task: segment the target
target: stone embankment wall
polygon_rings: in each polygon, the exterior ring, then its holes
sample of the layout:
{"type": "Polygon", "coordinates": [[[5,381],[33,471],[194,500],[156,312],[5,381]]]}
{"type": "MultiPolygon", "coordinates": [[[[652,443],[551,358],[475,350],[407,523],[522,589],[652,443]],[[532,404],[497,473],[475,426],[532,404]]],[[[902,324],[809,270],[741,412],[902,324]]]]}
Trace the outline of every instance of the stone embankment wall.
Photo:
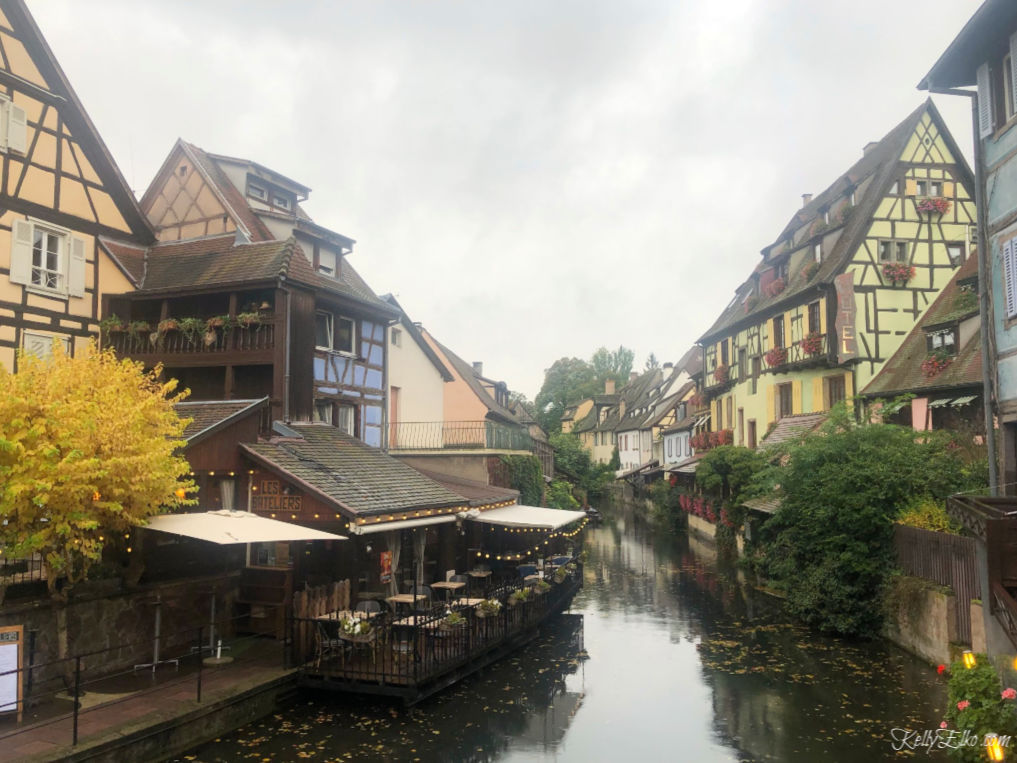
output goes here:
{"type": "Polygon", "coordinates": [[[897,592],[891,591],[886,600],[891,602],[882,634],[885,638],[930,662],[938,664],[949,664],[961,647],[957,644],[956,615],[957,600],[952,591],[916,578],[902,576],[893,581],[892,585],[897,588],[897,592]]]}

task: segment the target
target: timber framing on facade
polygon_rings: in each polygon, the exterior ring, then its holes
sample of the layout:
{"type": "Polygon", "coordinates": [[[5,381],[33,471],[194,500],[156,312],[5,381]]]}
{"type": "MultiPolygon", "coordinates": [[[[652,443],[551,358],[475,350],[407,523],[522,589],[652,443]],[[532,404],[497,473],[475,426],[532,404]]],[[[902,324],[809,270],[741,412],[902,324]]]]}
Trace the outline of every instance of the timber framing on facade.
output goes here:
{"type": "Polygon", "coordinates": [[[784,416],[826,411],[835,403],[849,400],[872,380],[970,253],[975,216],[973,176],[932,101],[926,101],[881,140],[866,147],[862,158],[816,198],[808,197],[774,243],[762,250],[762,260],[712,327],[701,338],[705,363],[702,384],[710,403],[710,429],[715,432],[730,431],[733,443],[755,448],[766,431],[784,416]]]}

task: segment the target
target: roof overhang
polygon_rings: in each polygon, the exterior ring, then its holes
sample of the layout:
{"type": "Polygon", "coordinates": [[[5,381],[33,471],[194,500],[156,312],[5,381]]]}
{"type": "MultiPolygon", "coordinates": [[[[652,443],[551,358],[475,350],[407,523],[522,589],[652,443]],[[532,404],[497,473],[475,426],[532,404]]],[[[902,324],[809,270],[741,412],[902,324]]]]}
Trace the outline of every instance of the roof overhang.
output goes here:
{"type": "Polygon", "coordinates": [[[366,523],[362,525],[350,523],[350,533],[356,535],[366,535],[406,529],[411,529],[449,523],[456,521],[456,515],[442,515],[444,516],[418,518],[385,522],[366,523]]]}
{"type": "Polygon", "coordinates": [[[488,524],[496,524],[508,527],[523,527],[547,530],[555,530],[577,521],[587,518],[585,512],[530,506],[517,504],[509,506],[493,509],[487,511],[471,510],[464,513],[466,519],[488,524]]]}
{"type": "Polygon", "coordinates": [[[1008,49],[1010,36],[1017,27],[1017,4],[1010,0],[986,0],[969,20],[918,85],[918,89],[931,90],[975,85],[977,67],[986,61],[997,57],[1001,59],[1008,49]]]}
{"type": "Polygon", "coordinates": [[[162,515],[151,518],[144,529],[164,532],[222,545],[271,542],[327,540],[346,540],[345,536],[325,532],[286,522],[261,517],[250,512],[222,510],[195,513],[162,515]]]}

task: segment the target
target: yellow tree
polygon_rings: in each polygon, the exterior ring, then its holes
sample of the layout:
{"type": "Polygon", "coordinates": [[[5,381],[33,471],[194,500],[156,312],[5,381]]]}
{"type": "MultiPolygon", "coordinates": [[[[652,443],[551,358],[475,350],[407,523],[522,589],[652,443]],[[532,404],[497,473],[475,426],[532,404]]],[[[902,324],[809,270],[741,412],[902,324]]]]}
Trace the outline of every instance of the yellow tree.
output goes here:
{"type": "MultiPolygon", "coordinates": [[[[160,382],[158,368],[146,373],[141,364],[118,358],[109,350],[99,352],[94,345],[70,358],[60,343],[54,342],[52,358],[43,360],[26,353],[19,354],[17,374],[0,367],[0,520],[0,546],[5,554],[18,559],[38,553],[43,561],[50,593],[60,604],[66,601],[67,588],[87,578],[90,569],[101,560],[104,546],[145,522],[148,517],[194,501],[186,496],[194,490],[187,461],[179,454],[185,422],[171,406],[185,395],[175,393],[176,381],[160,382]]],[[[57,608],[60,653],[66,657],[66,614],[61,606],[57,608]]]]}

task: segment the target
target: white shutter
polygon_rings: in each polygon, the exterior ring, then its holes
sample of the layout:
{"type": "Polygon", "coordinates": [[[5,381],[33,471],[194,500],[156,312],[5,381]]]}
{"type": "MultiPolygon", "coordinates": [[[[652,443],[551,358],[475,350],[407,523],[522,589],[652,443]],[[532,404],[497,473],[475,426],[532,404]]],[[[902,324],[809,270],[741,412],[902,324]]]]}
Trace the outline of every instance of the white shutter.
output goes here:
{"type": "Polygon", "coordinates": [[[82,298],[85,294],[85,241],[77,237],[70,237],[69,244],[68,289],[69,296],[82,298]]]}
{"type": "Polygon", "coordinates": [[[1017,113],[1017,32],[1010,37],[1010,63],[1011,85],[1011,103],[1013,104],[1014,112],[1017,113]]]}
{"type": "Polygon", "coordinates": [[[1007,318],[1011,318],[1017,315],[1017,261],[1017,247],[1015,247],[1015,239],[1012,238],[1004,242],[1002,250],[1002,259],[1007,318]]]}
{"type": "Polygon", "coordinates": [[[31,283],[32,259],[33,227],[31,223],[25,220],[15,219],[13,223],[11,256],[10,261],[10,282],[27,285],[31,283]]]}
{"type": "Polygon", "coordinates": [[[978,110],[979,134],[982,139],[992,134],[993,128],[990,78],[988,64],[984,63],[978,68],[976,74],[978,97],[978,110]]]}
{"type": "Polygon", "coordinates": [[[23,154],[27,152],[27,112],[22,108],[12,103],[8,106],[8,149],[19,152],[23,154]]]}

